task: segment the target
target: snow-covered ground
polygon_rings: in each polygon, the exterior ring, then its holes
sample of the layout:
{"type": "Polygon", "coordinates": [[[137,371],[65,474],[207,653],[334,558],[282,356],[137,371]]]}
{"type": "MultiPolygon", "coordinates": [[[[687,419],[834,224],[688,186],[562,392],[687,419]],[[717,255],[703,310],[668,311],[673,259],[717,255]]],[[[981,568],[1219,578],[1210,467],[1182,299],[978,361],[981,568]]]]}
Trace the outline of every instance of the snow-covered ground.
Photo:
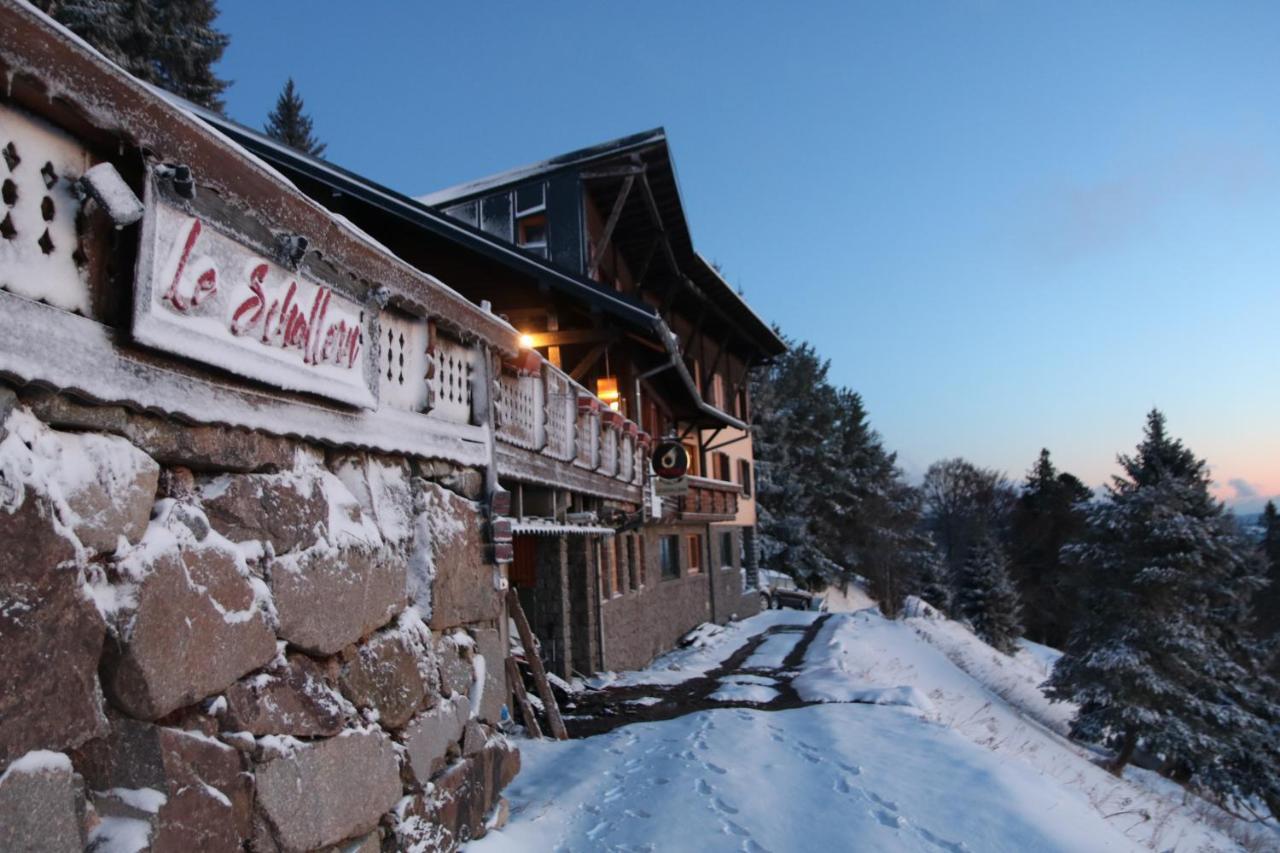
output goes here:
{"type": "MultiPolygon", "coordinates": [[[[958,624],[939,619],[884,620],[875,610],[833,614],[817,634],[793,687],[810,706],[772,712],[747,708],[700,711],[670,720],[630,725],[596,737],[566,742],[521,742],[525,767],[510,789],[511,823],[470,846],[471,851],[728,850],[1118,851],[1123,850],[1241,850],[1228,836],[1198,818],[1206,810],[1169,784],[1137,771],[1119,780],[1093,764],[1091,752],[1060,737],[1071,708],[1047,703],[1036,687],[1054,661],[1054,650],[1028,645],[1015,658],[998,654],[958,624]]],[[[711,671],[751,637],[776,624],[810,624],[820,613],[771,611],[721,630],[706,629],[696,646],[665,656],[653,669],[605,678],[615,684],[669,684],[711,671]]],[[[757,651],[779,660],[792,634],[771,636],[757,651]]],[[[749,702],[753,679],[740,676],[723,680],[729,691],[749,702]]]]}

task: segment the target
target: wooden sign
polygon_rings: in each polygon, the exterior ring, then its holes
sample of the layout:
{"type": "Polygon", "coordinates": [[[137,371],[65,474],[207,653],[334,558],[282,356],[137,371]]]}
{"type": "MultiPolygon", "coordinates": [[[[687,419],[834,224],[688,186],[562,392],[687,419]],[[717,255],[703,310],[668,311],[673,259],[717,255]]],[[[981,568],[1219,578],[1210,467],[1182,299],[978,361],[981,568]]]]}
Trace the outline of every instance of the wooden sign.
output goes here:
{"type": "Polygon", "coordinates": [[[149,178],[135,283],[133,334],[139,343],[206,363],[283,389],[315,394],[356,406],[376,409],[378,401],[373,349],[378,314],[303,271],[291,271],[236,236],[234,230],[168,196],[154,176],[149,178]]]}

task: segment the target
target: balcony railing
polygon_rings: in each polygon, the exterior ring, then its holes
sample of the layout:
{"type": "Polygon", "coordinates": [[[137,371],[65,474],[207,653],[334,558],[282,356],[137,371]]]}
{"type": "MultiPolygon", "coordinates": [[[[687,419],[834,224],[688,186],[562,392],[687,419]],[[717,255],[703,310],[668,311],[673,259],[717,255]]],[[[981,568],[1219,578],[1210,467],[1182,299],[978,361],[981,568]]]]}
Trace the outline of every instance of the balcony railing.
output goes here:
{"type": "Polygon", "coordinates": [[[516,364],[506,363],[496,384],[497,440],[631,485],[642,485],[647,467],[645,456],[647,440],[634,422],[628,421],[568,375],[531,352],[526,352],[516,364]]]}
{"type": "Polygon", "coordinates": [[[691,476],[689,480],[689,492],[684,496],[676,499],[676,512],[679,517],[686,520],[730,521],[736,516],[741,487],[731,482],[691,476]]]}

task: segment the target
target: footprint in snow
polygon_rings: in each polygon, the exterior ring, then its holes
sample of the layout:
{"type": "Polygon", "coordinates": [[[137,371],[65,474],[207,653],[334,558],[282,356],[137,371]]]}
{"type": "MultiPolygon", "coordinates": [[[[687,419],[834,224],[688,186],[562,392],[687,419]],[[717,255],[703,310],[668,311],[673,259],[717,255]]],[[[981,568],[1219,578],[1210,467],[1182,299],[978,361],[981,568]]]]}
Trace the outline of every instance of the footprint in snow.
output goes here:
{"type": "Polygon", "coordinates": [[[844,771],[854,776],[861,775],[862,771],[861,766],[854,764],[848,764],[841,762],[836,762],[838,767],[844,771]]]}
{"type": "Polygon", "coordinates": [[[587,837],[594,840],[605,834],[610,828],[611,824],[607,821],[601,821],[586,833],[587,837]]]}
{"type": "Polygon", "coordinates": [[[893,801],[881,797],[874,792],[868,791],[867,793],[869,797],[882,807],[894,812],[898,811],[898,805],[893,801]]]}
{"type": "Polygon", "coordinates": [[[671,781],[668,777],[656,777],[653,781],[655,785],[668,785],[671,781]]]}
{"type": "Polygon", "coordinates": [[[627,809],[623,811],[625,816],[633,818],[648,819],[652,817],[652,814],[642,809],[627,809]]]}
{"type": "Polygon", "coordinates": [[[739,813],[740,810],[726,803],[723,799],[716,797],[713,801],[713,805],[716,810],[722,814],[734,815],[739,813]]]}
{"type": "Polygon", "coordinates": [[[604,793],[602,798],[604,802],[611,802],[621,797],[624,792],[624,786],[617,786],[610,789],[604,793]]]}
{"type": "Polygon", "coordinates": [[[872,813],[875,818],[882,824],[893,829],[901,829],[905,824],[905,820],[900,816],[883,809],[875,809],[872,813]]]}
{"type": "Polygon", "coordinates": [[[724,775],[728,772],[723,768],[711,762],[703,762],[702,766],[707,769],[720,775],[724,775]]]}
{"type": "Polygon", "coordinates": [[[725,834],[733,834],[744,838],[750,835],[749,831],[735,822],[730,820],[723,820],[722,827],[725,834]]]}
{"type": "Polygon", "coordinates": [[[833,787],[836,792],[847,795],[853,793],[853,788],[846,777],[840,776],[835,781],[833,787]]]}
{"type": "Polygon", "coordinates": [[[701,796],[712,796],[713,791],[710,785],[703,779],[698,779],[695,784],[695,789],[701,796]]]}
{"type": "Polygon", "coordinates": [[[917,831],[922,838],[938,847],[951,853],[967,853],[971,849],[963,842],[955,842],[944,839],[920,827],[916,827],[917,831]]]}
{"type": "Polygon", "coordinates": [[[770,853],[769,849],[759,844],[753,839],[748,838],[743,842],[742,847],[743,853],[770,853]]]}

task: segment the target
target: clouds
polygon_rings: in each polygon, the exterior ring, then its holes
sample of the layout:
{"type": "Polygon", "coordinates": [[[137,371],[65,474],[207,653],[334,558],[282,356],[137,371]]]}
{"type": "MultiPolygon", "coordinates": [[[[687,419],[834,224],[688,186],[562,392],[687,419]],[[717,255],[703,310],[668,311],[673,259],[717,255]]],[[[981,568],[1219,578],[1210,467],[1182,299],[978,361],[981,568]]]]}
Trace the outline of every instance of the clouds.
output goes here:
{"type": "Polygon", "coordinates": [[[1170,209],[1189,200],[1197,205],[1238,207],[1273,189],[1280,170],[1266,147],[1256,141],[1194,141],[1163,151],[1150,152],[1109,169],[1110,174],[1097,173],[1036,190],[1023,213],[1032,224],[1035,252],[1056,263],[1070,263],[1100,253],[1125,248],[1153,231],[1170,209]]]}
{"type": "Polygon", "coordinates": [[[1250,500],[1258,498],[1261,496],[1257,488],[1242,478],[1233,478],[1227,481],[1227,485],[1234,491],[1234,500],[1250,500]]]}

